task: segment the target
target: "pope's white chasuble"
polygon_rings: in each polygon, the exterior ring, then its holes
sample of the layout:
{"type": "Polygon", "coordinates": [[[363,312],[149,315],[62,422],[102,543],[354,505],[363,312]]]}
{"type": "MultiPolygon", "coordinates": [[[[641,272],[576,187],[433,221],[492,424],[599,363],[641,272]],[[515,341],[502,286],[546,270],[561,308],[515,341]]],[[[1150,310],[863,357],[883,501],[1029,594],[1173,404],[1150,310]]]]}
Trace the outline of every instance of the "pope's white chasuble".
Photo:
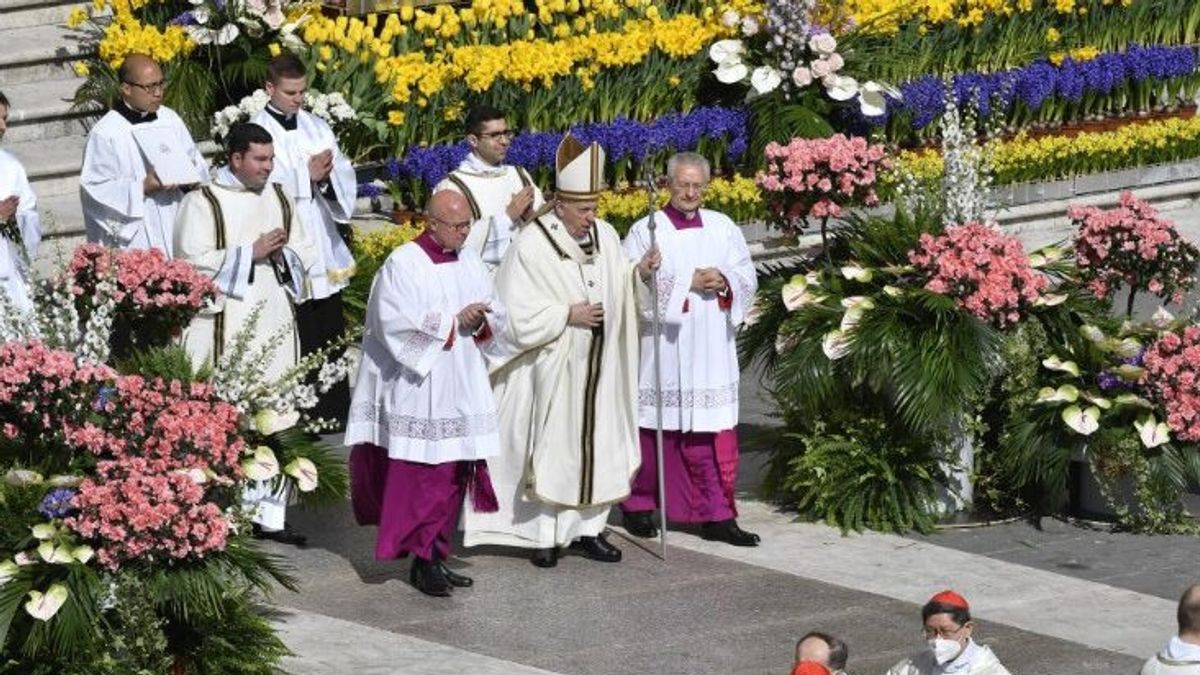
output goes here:
{"type": "Polygon", "coordinates": [[[532,210],[536,212],[545,205],[543,195],[523,168],[508,165],[494,166],[488,164],[472,153],[453,171],[435,187],[434,193],[448,189],[458,192],[467,198],[472,211],[473,223],[464,248],[476,252],[490,270],[494,270],[501,262],[518,227],[507,214],[506,210],[513,196],[527,186],[533,187],[534,195],[532,210]]]}
{"type": "Polygon", "coordinates": [[[592,248],[588,254],[552,213],[525,226],[516,237],[495,278],[497,292],[507,308],[509,331],[491,362],[500,418],[501,454],[488,463],[500,506],[499,512],[489,514],[467,509],[464,514],[465,545],[495,544],[540,548],[565,545],[580,536],[595,536],[604,530],[609,506],[629,496],[631,480],[641,463],[636,427],[637,308],[639,293],[645,293],[611,226],[598,220],[591,232],[592,248]],[[596,330],[567,325],[569,306],[585,301],[604,304],[604,325],[596,330]]]}

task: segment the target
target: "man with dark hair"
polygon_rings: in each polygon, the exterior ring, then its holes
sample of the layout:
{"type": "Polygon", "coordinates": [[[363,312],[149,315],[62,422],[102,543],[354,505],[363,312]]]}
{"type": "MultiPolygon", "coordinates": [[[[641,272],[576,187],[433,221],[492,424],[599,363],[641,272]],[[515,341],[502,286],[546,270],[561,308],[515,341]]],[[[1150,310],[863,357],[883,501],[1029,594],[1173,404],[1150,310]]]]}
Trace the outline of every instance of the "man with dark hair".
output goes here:
{"type": "Polygon", "coordinates": [[[173,226],[184,188],[208,181],[209,165],[195,144],[181,118],[172,110],[162,104],[166,85],[159,65],[147,55],[129,54],[118,68],[120,99],[97,123],[88,135],[80,178],[82,207],[88,240],[117,248],[157,248],[172,257],[173,226]],[[142,146],[150,142],[164,154],[180,156],[195,169],[195,178],[182,185],[163,185],[142,146]]]}
{"type": "Polygon", "coordinates": [[[468,112],[465,122],[466,140],[471,152],[457,168],[435,187],[434,191],[453,190],[465,195],[472,210],[473,225],[464,248],[477,252],[490,270],[494,271],[503,258],[510,241],[523,224],[533,219],[534,214],[544,206],[544,196],[523,168],[503,164],[515,135],[508,126],[503,112],[489,106],[477,106],[468,112]]]}
{"type": "Polygon", "coordinates": [[[1200,585],[1192,585],[1185,590],[1180,599],[1177,610],[1178,634],[1172,638],[1160,652],[1146,661],[1141,671],[1141,675],[1200,675],[1200,585]]]}
{"type": "Polygon", "coordinates": [[[811,631],[799,639],[796,645],[795,662],[798,664],[804,662],[816,662],[825,666],[836,675],[843,674],[848,658],[848,647],[845,642],[831,635],[817,631],[811,631]]]}
{"type": "MultiPolygon", "coordinates": [[[[36,206],[36,197],[31,188],[24,168],[16,157],[4,150],[0,150],[0,292],[4,293],[13,307],[26,311],[32,306],[28,287],[31,262],[41,240],[40,220],[36,206]]],[[[10,103],[4,94],[0,92],[0,140],[6,132],[10,103]]]]}
{"type": "Polygon", "coordinates": [[[952,590],[946,590],[936,594],[922,607],[923,633],[927,647],[919,653],[898,663],[888,671],[886,675],[940,675],[944,673],[953,673],[957,675],[1011,675],[988,646],[977,644],[972,638],[974,627],[968,603],[963,596],[952,590]]]}
{"type": "MultiPolygon", "coordinates": [[[[308,76],[304,63],[293,54],[283,53],[268,62],[265,89],[270,99],[265,108],[252,119],[269,132],[274,141],[275,161],[270,181],[280,186],[294,200],[299,219],[312,234],[320,254],[311,272],[309,301],[297,307],[296,319],[298,323],[302,354],[306,355],[326,347],[343,335],[346,329],[341,292],[355,272],[355,263],[341,229],[349,227],[355,203],[357,186],[354,168],[338,147],[337,140],[328,123],[303,108],[308,76]]],[[[322,395],[313,411],[314,416],[333,422],[339,430],[344,424],[350,404],[349,384],[343,379],[322,395]]]]}
{"type": "MultiPolygon", "coordinates": [[[[245,330],[253,331],[247,349],[260,349],[281,333],[286,334],[266,360],[254,365],[263,384],[273,383],[299,362],[293,306],[304,301],[308,275],[319,255],[312,237],[285,190],[267,182],[273,166],[274,153],[271,135],[259,125],[247,123],[234,126],[227,139],[229,163],[218,170],[211,185],[189,193],[182,202],[175,230],[175,249],[179,258],[187,261],[212,278],[221,292],[215,302],[199,314],[184,332],[183,343],[196,365],[209,361],[216,363],[245,330]],[[257,323],[250,327],[249,318],[258,311],[257,323]]],[[[285,524],[286,490],[272,494],[268,482],[247,490],[244,500],[255,509],[256,534],[285,543],[301,545],[305,539],[291,532],[285,524]]],[[[285,426],[296,422],[298,415],[285,415],[285,426]]]]}

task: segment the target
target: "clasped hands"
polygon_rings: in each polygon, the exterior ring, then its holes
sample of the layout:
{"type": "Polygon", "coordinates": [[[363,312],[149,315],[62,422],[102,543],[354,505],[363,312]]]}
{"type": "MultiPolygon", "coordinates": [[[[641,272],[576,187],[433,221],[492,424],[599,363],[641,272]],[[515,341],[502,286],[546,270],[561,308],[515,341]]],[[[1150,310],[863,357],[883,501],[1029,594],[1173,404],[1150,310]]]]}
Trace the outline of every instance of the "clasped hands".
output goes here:
{"type": "Polygon", "coordinates": [[[727,287],[726,279],[717,268],[705,267],[707,268],[696,268],[694,272],[690,291],[698,293],[721,293],[725,291],[727,287]]]}
{"type": "Polygon", "coordinates": [[[277,228],[259,236],[253,243],[252,252],[254,261],[260,261],[274,256],[279,253],[286,244],[288,240],[288,234],[283,228],[277,228]]]}
{"type": "Polygon", "coordinates": [[[326,149],[321,152],[310,156],[307,163],[310,180],[314,183],[320,183],[326,180],[332,171],[333,165],[333,155],[331,149],[326,149]]]}
{"type": "Polygon", "coordinates": [[[466,305],[457,315],[457,322],[460,328],[473,334],[481,328],[487,314],[492,312],[489,303],[476,302],[466,305]]]}

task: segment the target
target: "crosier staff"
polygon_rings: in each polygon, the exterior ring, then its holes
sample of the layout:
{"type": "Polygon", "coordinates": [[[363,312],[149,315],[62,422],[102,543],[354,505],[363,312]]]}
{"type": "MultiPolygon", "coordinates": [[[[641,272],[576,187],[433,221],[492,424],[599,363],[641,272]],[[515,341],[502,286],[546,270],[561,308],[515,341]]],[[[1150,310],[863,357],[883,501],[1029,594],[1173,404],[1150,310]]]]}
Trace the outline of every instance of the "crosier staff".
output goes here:
{"type": "MultiPolygon", "coordinates": [[[[661,327],[658,284],[652,280],[650,287],[652,311],[653,359],[655,400],[656,412],[655,443],[657,470],[657,482],[661,520],[660,535],[660,559],[666,561],[667,510],[665,486],[663,426],[663,407],[661,362],[659,338],[661,327]]],[[[651,163],[646,159],[643,171],[647,189],[649,210],[648,217],[648,229],[650,237],[650,250],[657,250],[655,216],[657,208],[656,180],[651,163]]]]}

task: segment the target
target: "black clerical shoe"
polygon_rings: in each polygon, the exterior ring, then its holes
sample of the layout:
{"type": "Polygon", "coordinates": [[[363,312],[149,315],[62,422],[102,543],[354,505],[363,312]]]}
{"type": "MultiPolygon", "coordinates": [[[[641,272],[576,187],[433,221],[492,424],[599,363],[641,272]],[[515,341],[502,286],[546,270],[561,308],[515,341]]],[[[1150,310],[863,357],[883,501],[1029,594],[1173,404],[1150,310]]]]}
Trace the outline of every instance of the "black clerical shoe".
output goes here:
{"type": "Polygon", "coordinates": [[[259,524],[252,524],[252,537],[256,539],[274,541],[282,544],[295,546],[299,548],[304,548],[307,544],[307,537],[293,530],[289,524],[285,523],[283,530],[263,530],[259,524]]]}
{"type": "Polygon", "coordinates": [[[728,543],[735,546],[752,547],[757,546],[761,538],[756,534],[745,531],[739,527],[734,519],[730,519],[723,521],[714,521],[703,523],[701,530],[702,539],[728,543]]]}
{"type": "Polygon", "coordinates": [[[467,576],[455,573],[446,566],[444,562],[439,560],[435,564],[439,567],[442,574],[450,585],[454,587],[465,588],[473,586],[473,579],[467,576]]]}
{"type": "Polygon", "coordinates": [[[436,562],[427,561],[418,557],[414,557],[410,573],[410,582],[413,587],[425,594],[436,597],[446,597],[451,595],[451,584],[443,572],[443,568],[436,562]]]}
{"type": "Polygon", "coordinates": [[[552,568],[556,566],[558,562],[558,548],[547,548],[545,549],[536,549],[531,556],[531,561],[533,565],[542,568],[552,568]]]}
{"type": "Polygon", "coordinates": [[[585,557],[602,562],[618,562],[623,558],[620,550],[607,542],[602,535],[598,537],[581,537],[570,545],[571,549],[578,551],[585,557]]]}
{"type": "Polygon", "coordinates": [[[625,528],[632,535],[643,538],[654,538],[659,535],[659,531],[653,520],[653,512],[649,511],[629,511],[623,513],[623,520],[625,528]]]}

